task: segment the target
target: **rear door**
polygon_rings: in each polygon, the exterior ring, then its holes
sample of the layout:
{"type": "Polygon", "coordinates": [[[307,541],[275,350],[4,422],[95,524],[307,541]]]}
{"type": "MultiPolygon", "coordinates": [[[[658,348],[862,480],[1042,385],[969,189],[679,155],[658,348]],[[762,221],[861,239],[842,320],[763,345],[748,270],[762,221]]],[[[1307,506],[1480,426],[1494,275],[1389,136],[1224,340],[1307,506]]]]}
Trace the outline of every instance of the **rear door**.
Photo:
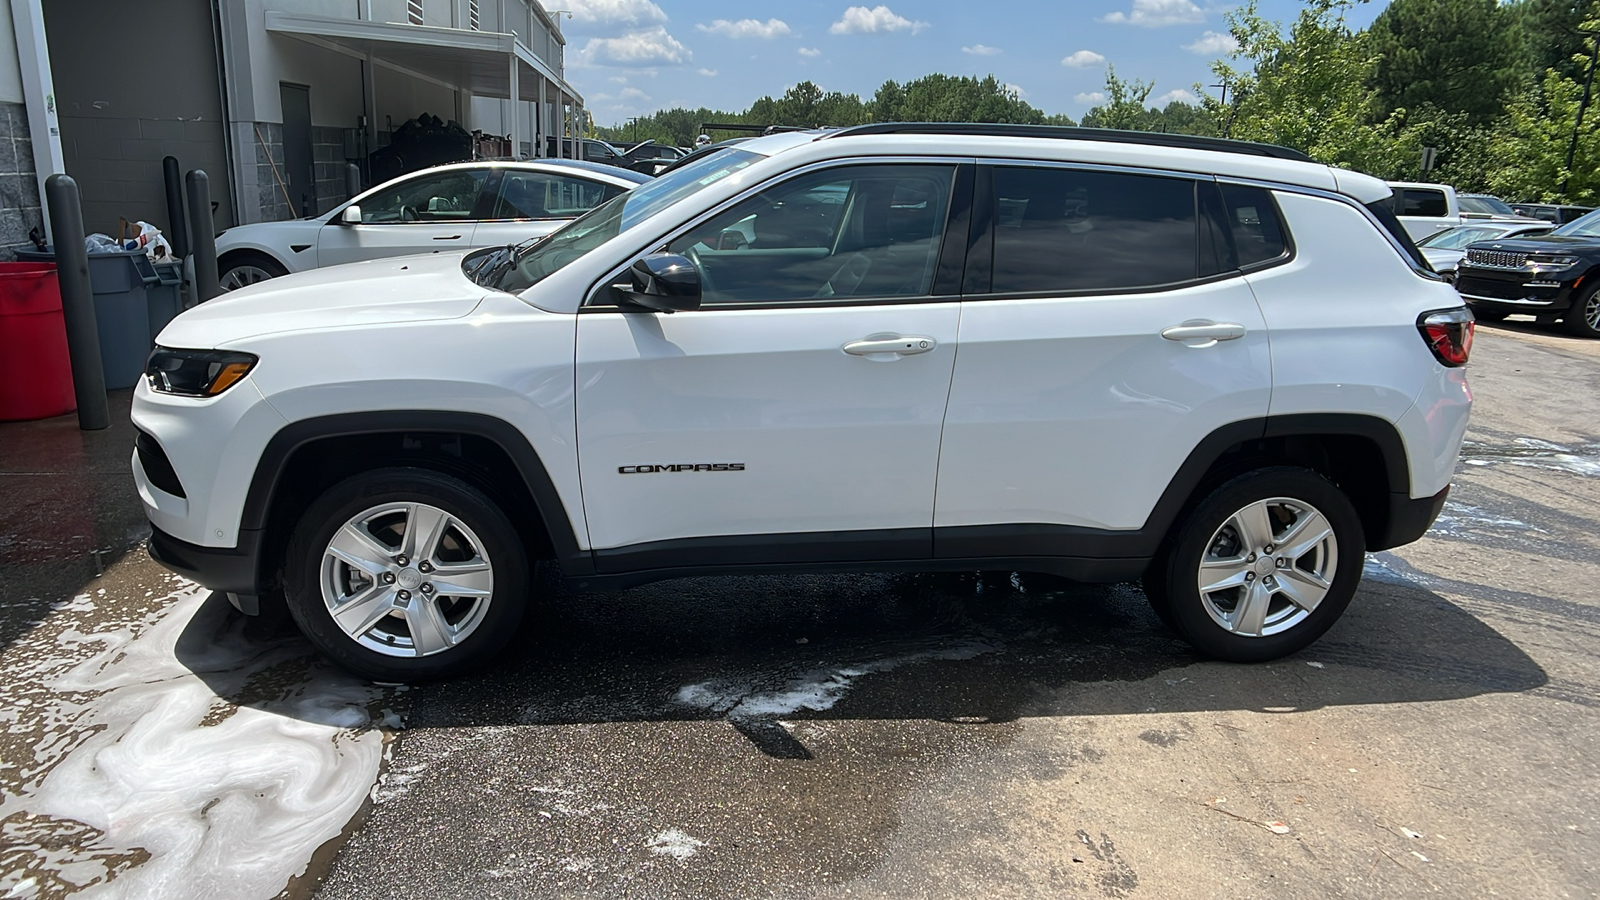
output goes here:
{"type": "Polygon", "coordinates": [[[394,256],[467,249],[474,246],[474,230],[489,201],[484,191],[490,170],[487,166],[424,172],[386,184],[360,198],[361,224],[345,224],[335,221],[323,226],[318,232],[318,265],[323,266],[394,256]]]}
{"type": "Polygon", "coordinates": [[[696,262],[705,292],[701,309],[668,315],[608,306],[606,288],[578,315],[577,404],[580,467],[590,535],[601,571],[727,561],[926,559],[929,555],[940,433],[957,349],[961,239],[945,241],[946,225],[964,235],[971,166],[959,187],[954,163],[848,163],[795,175],[732,205],[667,241],[667,248],[696,262]],[[964,198],[950,218],[952,196],[964,198]]]}
{"type": "Polygon", "coordinates": [[[625,188],[593,179],[549,172],[504,168],[490,190],[494,196],[484,219],[478,222],[472,241],[474,246],[485,247],[511,244],[550,233],[563,224],[623,192],[625,188]]]}
{"type": "MultiPolygon", "coordinates": [[[[1224,426],[1267,414],[1272,384],[1268,337],[1254,296],[1232,260],[1233,244],[1223,232],[1219,190],[1211,178],[1086,167],[998,162],[980,171],[974,230],[984,221],[968,264],[957,360],[940,453],[935,530],[938,557],[1080,555],[1079,536],[1140,530],[1188,454],[1208,435],[1224,426]]],[[[1280,238],[1274,246],[1259,224],[1276,216],[1266,203],[1239,209],[1256,257],[1287,253],[1280,238]]]]}

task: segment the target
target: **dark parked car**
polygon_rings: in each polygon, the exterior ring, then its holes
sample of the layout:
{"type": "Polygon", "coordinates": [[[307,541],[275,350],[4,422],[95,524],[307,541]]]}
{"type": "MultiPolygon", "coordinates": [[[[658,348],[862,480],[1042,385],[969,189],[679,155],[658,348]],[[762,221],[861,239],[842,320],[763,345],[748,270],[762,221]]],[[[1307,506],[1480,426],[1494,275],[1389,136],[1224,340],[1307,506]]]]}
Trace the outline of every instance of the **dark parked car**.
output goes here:
{"type": "Polygon", "coordinates": [[[674,146],[659,144],[652,141],[644,141],[627,149],[624,154],[627,167],[635,171],[648,175],[655,176],[676,160],[683,158],[688,152],[674,146]]]}
{"type": "Polygon", "coordinates": [[[1594,210],[1588,207],[1551,204],[1511,204],[1511,208],[1518,214],[1558,224],[1565,224],[1573,221],[1594,210]]]}
{"type": "Polygon", "coordinates": [[[1457,288],[1479,319],[1493,322],[1513,313],[1530,314],[1545,322],[1561,319],[1569,333],[1590,338],[1600,337],[1600,277],[1593,277],[1600,268],[1600,211],[1595,211],[1542,236],[1482,241],[1469,245],[1457,271],[1457,288]]]}

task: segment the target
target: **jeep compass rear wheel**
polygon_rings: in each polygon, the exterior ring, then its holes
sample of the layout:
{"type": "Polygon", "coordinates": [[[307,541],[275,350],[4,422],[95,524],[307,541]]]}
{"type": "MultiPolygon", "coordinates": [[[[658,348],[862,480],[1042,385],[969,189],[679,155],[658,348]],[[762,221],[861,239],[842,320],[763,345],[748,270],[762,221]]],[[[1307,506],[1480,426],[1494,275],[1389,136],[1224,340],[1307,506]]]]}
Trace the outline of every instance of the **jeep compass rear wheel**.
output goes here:
{"type": "Polygon", "coordinates": [[[1291,654],[1313,643],[1338,619],[1354,594],[1364,560],[1364,540],[1360,519],[1345,494],[1320,475],[1302,468],[1266,468],[1230,480],[1208,495],[1183,522],[1163,558],[1156,561],[1160,577],[1146,581],[1161,588],[1149,593],[1163,619],[1201,651],[1218,659],[1240,662],[1264,661],[1291,654]]]}
{"type": "Polygon", "coordinates": [[[337,663],[377,681],[412,681],[446,676],[488,660],[506,644],[522,614],[527,586],[527,564],[517,533],[502,511],[480,492],[458,479],[421,469],[385,469],[353,477],[333,487],[308,509],[291,539],[285,566],[285,582],[291,613],[315,646],[337,663]]]}

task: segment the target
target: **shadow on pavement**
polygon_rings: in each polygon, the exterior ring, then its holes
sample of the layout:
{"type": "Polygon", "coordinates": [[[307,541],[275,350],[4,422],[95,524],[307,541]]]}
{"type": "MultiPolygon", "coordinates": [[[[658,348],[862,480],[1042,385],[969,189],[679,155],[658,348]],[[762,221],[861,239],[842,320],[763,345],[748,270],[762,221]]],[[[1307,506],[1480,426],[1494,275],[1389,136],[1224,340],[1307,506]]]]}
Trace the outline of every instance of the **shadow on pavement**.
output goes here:
{"type": "MultiPolygon", "coordinates": [[[[410,692],[407,728],[727,719],[768,755],[792,758],[806,755],[776,722],[811,719],[931,720],[962,724],[1007,722],[1026,717],[1232,710],[1295,711],[1342,705],[1436,701],[1539,688],[1547,683],[1545,671],[1499,633],[1436,594],[1370,566],[1368,576],[1345,618],[1313,648],[1275,664],[1244,666],[1203,661],[1150,613],[1141,592],[1131,585],[1085,586],[1039,577],[998,574],[745,577],[684,579],[613,594],[566,596],[548,573],[541,580],[545,593],[505,655],[486,672],[410,692]]],[[[301,690],[304,684],[256,684],[206,672],[204,642],[184,636],[176,651],[227,700],[243,704],[267,702],[277,690],[301,690]]],[[[256,638],[266,642],[285,640],[280,632],[256,638]]]]}

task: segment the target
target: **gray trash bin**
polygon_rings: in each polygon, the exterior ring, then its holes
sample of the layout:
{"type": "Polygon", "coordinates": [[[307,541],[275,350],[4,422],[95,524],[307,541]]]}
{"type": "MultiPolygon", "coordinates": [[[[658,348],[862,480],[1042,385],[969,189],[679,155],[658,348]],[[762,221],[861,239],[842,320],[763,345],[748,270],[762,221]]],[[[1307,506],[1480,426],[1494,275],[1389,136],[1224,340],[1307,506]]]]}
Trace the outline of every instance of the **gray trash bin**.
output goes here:
{"type": "MultiPolygon", "coordinates": [[[[160,284],[160,278],[143,249],[127,251],[88,252],[88,272],[94,300],[106,389],[123,389],[133,387],[143,373],[152,345],[151,309],[146,284],[160,284]]],[[[17,259],[28,261],[54,261],[54,252],[17,251],[17,259]]]]}
{"type": "Polygon", "coordinates": [[[152,344],[161,330],[183,309],[181,296],[183,280],[181,264],[176,262],[153,263],[156,282],[147,282],[145,288],[148,302],[150,334],[152,344]]]}

